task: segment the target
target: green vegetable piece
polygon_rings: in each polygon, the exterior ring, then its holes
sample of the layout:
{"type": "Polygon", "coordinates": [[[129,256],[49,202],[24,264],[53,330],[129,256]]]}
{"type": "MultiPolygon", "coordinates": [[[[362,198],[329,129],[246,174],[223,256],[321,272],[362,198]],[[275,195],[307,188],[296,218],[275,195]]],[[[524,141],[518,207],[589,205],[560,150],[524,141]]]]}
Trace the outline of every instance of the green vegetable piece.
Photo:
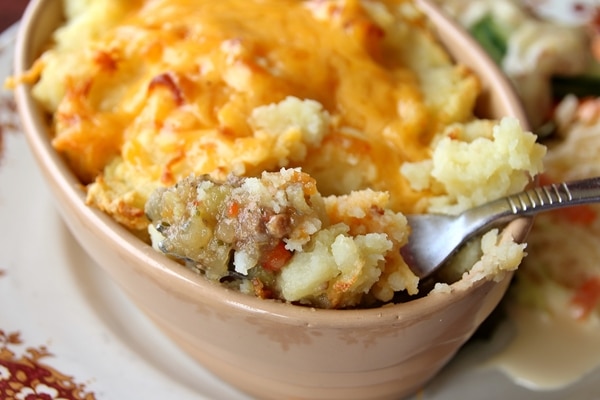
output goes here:
{"type": "Polygon", "coordinates": [[[491,15],[488,14],[470,27],[469,31],[471,34],[497,64],[500,64],[507,51],[507,41],[500,28],[491,15]]]}

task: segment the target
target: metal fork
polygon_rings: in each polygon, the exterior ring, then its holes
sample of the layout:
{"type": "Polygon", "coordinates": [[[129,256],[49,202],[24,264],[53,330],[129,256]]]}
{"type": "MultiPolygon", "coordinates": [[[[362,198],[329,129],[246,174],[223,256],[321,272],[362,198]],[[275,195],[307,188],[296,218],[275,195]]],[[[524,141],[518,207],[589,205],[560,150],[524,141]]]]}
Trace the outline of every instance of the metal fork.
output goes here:
{"type": "Polygon", "coordinates": [[[555,209],[591,203],[600,202],[600,177],[596,177],[577,181],[566,182],[531,188],[516,194],[501,198],[471,209],[455,216],[436,214],[406,215],[411,229],[408,243],[401,249],[401,254],[413,272],[420,278],[424,278],[432,274],[438,269],[467,241],[477,234],[496,226],[501,226],[517,218],[525,216],[532,216],[538,213],[555,209]]]}

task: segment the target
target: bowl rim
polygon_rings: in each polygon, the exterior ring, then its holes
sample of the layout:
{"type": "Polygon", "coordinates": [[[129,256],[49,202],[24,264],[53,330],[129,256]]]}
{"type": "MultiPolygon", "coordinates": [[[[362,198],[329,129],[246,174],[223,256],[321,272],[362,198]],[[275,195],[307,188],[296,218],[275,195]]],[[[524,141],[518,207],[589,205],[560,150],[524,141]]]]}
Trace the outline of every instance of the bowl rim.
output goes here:
{"type": "MultiPolygon", "coordinates": [[[[69,206],[79,219],[87,219],[95,227],[98,238],[107,242],[110,247],[121,247],[140,262],[131,266],[154,279],[161,288],[202,304],[221,304],[231,310],[275,320],[291,325],[306,325],[308,321],[314,327],[329,327],[342,329],[359,325],[375,326],[408,321],[415,316],[426,318],[445,306],[459,302],[475,290],[489,284],[497,284],[497,282],[482,280],[465,285],[458,285],[462,280],[452,284],[450,293],[433,293],[410,301],[373,308],[334,310],[300,306],[278,301],[262,299],[239,292],[210,281],[201,275],[164,256],[101,211],[87,205],[81,184],[57,152],[53,149],[49,139],[47,125],[41,115],[40,109],[30,93],[31,84],[19,84],[14,93],[21,124],[31,151],[47,180],[52,180],[65,195],[69,206]]],[[[60,2],[56,0],[33,0],[28,6],[18,28],[15,48],[14,73],[20,75],[29,69],[33,61],[27,46],[33,39],[35,26],[46,10],[60,2]]],[[[435,15],[435,23],[443,23],[449,32],[474,47],[481,62],[503,81],[505,79],[496,65],[458,24],[446,18],[438,8],[428,0],[414,1],[428,16],[435,15]]],[[[498,83],[503,86],[504,102],[510,106],[508,115],[514,115],[526,124],[520,104],[508,81],[498,83]]],[[[504,279],[511,278],[509,273],[504,279]]]]}

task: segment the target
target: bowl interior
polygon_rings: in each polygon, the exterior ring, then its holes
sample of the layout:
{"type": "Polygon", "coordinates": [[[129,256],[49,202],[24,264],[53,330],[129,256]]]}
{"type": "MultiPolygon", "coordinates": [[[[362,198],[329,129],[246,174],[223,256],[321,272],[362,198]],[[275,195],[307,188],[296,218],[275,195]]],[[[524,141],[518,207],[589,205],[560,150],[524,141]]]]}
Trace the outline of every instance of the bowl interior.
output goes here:
{"type": "MultiPolygon", "coordinates": [[[[434,313],[449,301],[444,296],[430,296],[405,303],[373,310],[347,310],[343,312],[328,310],[315,310],[256,298],[228,290],[211,283],[155,251],[103,213],[87,206],[80,184],[57,153],[52,149],[49,139],[47,119],[31,95],[28,86],[22,85],[16,89],[16,99],[26,135],[31,148],[57,199],[57,205],[68,225],[78,238],[82,230],[91,232],[97,241],[104,241],[114,250],[130,258],[129,264],[136,274],[144,275],[160,285],[165,291],[186,297],[195,302],[215,305],[246,313],[250,313],[302,325],[308,320],[318,324],[341,327],[368,324],[384,324],[392,320],[397,320],[399,315],[410,317],[416,315],[424,317],[434,313]]],[[[440,39],[458,61],[467,65],[480,76],[484,89],[478,104],[478,112],[483,116],[498,118],[508,115],[515,116],[526,126],[525,115],[511,86],[496,66],[478,46],[458,25],[445,18],[436,7],[426,0],[417,0],[417,4],[425,11],[441,33],[440,39]]],[[[63,19],[60,0],[34,0],[28,8],[22,21],[17,41],[15,60],[15,73],[19,74],[27,70],[49,41],[53,32],[63,19]]],[[[524,240],[530,225],[529,220],[519,220],[510,224],[505,230],[518,240],[524,240]]],[[[119,281],[119,273],[108,267],[108,272],[130,293],[138,290],[135,283],[119,281]]],[[[458,301],[469,294],[469,290],[456,290],[451,302],[458,301]]],[[[93,253],[88,243],[82,241],[83,248],[93,253]]]]}

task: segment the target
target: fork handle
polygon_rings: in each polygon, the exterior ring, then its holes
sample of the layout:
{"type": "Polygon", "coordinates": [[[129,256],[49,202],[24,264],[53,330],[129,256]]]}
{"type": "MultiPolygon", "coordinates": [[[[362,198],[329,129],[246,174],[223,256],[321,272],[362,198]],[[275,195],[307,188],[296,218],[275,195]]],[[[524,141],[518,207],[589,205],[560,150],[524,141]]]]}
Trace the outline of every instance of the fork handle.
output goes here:
{"type": "Polygon", "coordinates": [[[464,212],[463,216],[465,223],[475,229],[482,229],[494,223],[499,223],[507,222],[520,216],[531,216],[541,212],[584,204],[600,202],[600,176],[576,181],[559,183],[536,187],[502,198],[464,212]]]}
{"type": "Polygon", "coordinates": [[[577,181],[552,184],[539,187],[535,187],[507,197],[506,200],[508,202],[513,214],[522,215],[528,215],[547,210],[572,206],[594,202],[600,202],[600,177],[596,177],[577,181]]]}

